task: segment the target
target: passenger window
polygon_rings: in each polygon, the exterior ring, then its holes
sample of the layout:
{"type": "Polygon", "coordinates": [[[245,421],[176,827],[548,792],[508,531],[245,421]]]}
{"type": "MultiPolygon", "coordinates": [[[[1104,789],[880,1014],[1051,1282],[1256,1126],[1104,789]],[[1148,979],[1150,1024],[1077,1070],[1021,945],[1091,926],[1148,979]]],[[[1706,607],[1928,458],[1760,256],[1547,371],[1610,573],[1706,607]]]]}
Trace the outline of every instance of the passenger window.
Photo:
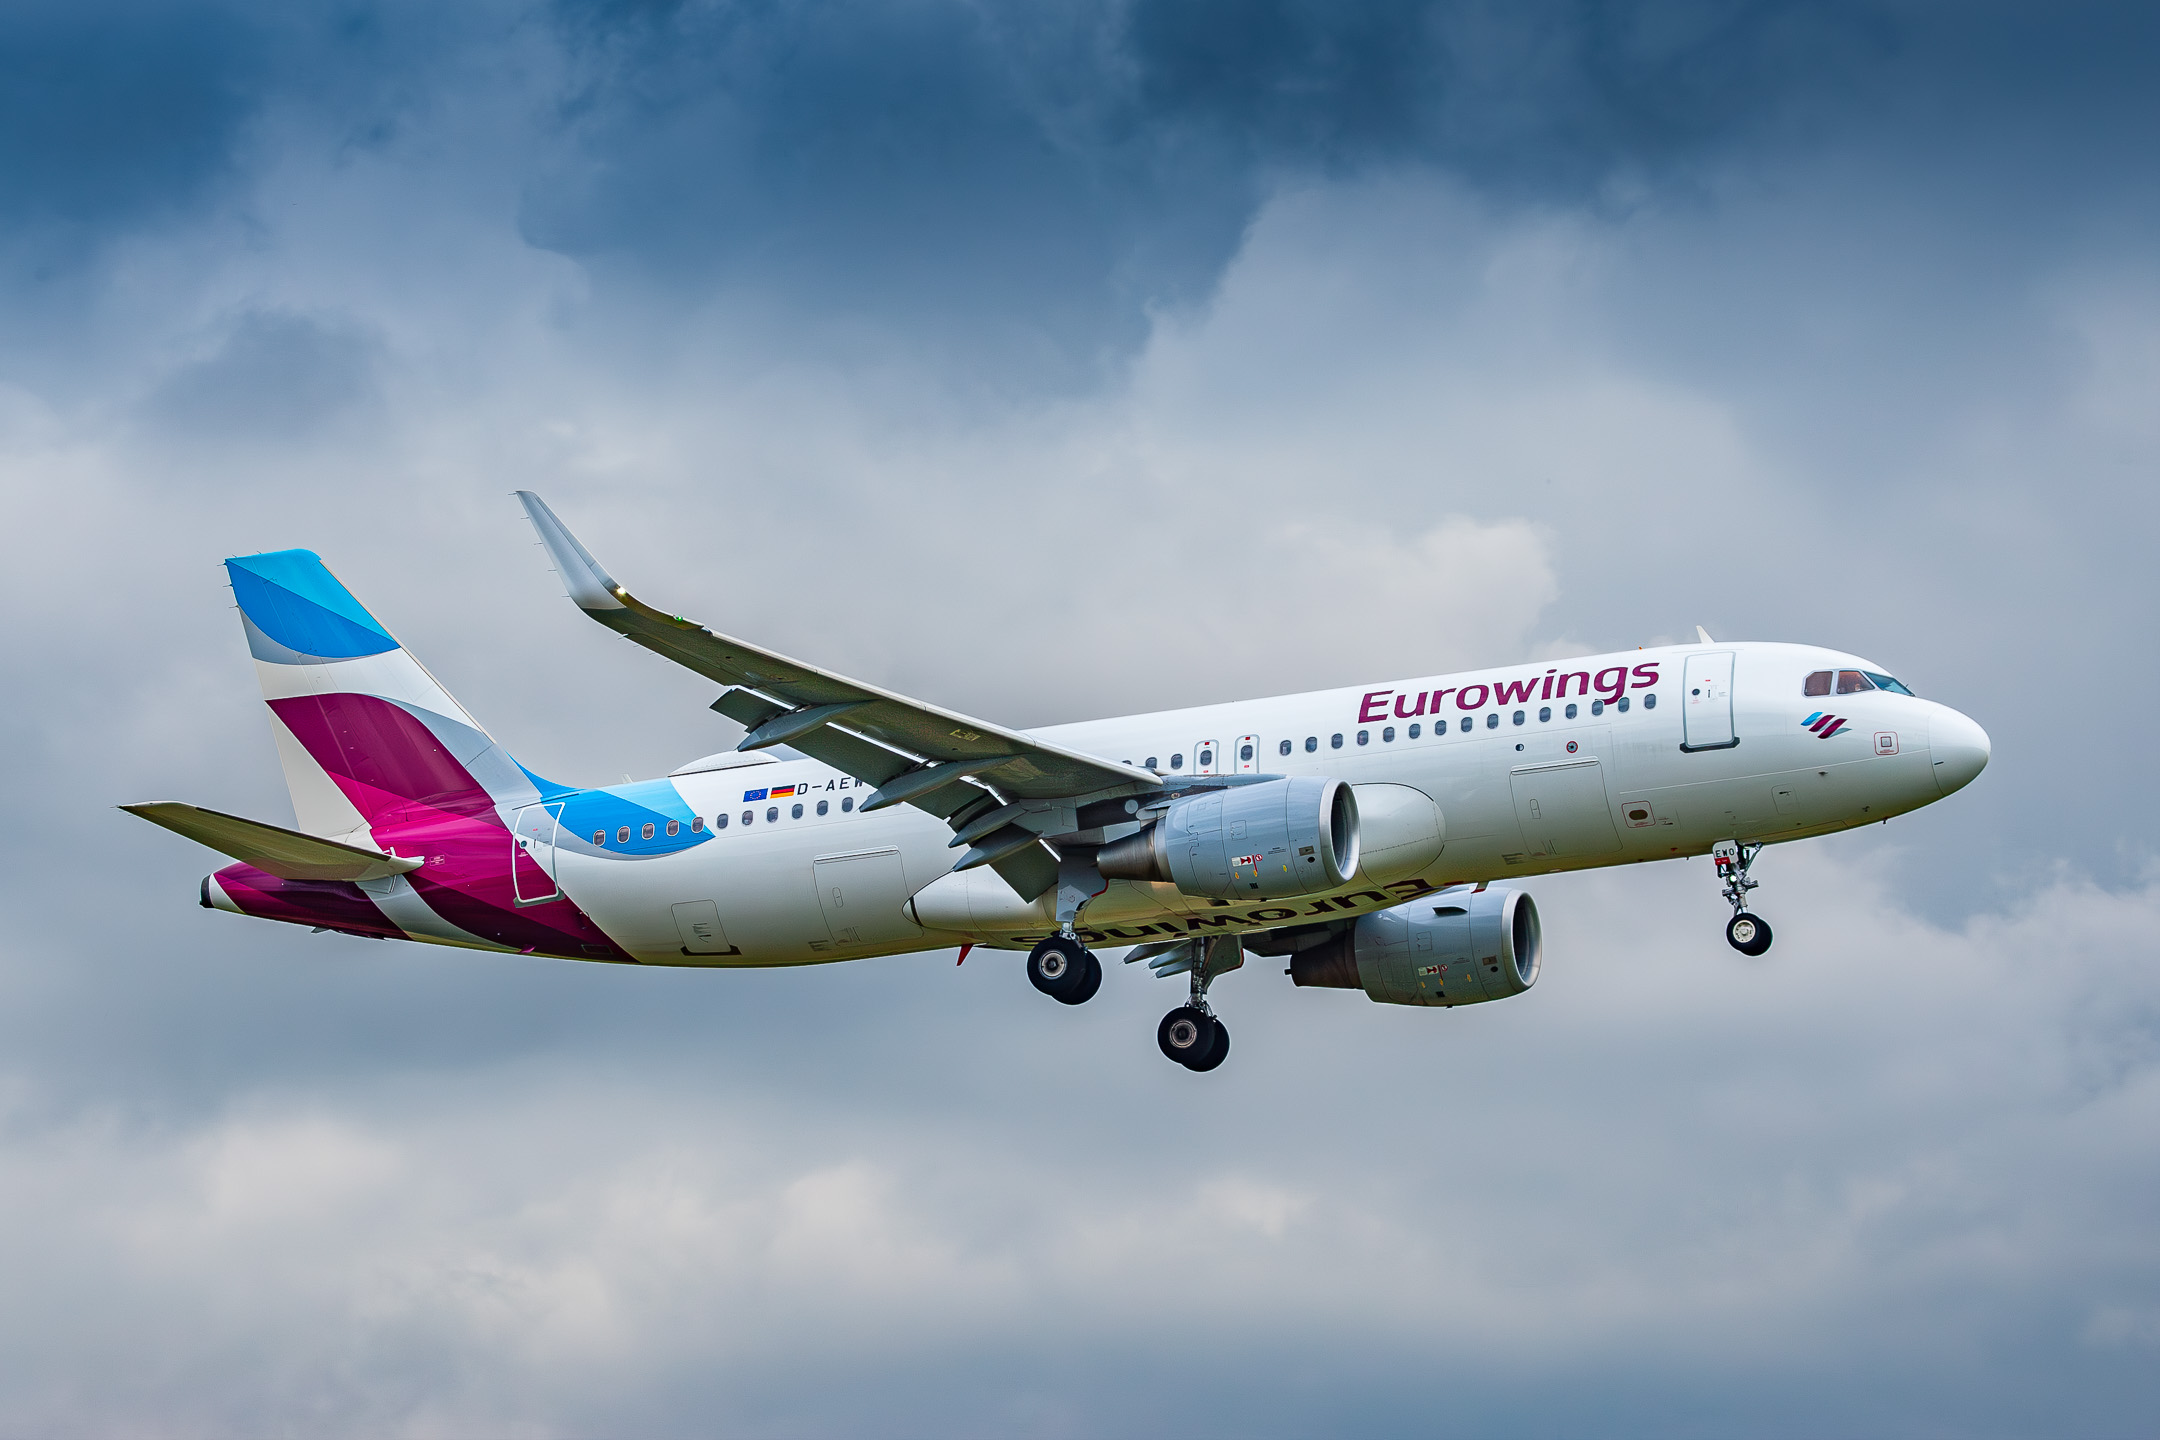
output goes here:
{"type": "Polygon", "coordinates": [[[1578,707],[1575,703],[1571,703],[1566,706],[1564,714],[1566,719],[1573,719],[1578,717],[1578,707]]]}
{"type": "Polygon", "coordinates": [[[1603,714],[1605,706],[1605,702],[1601,699],[1592,701],[1590,709],[1590,713],[1594,716],[1598,716],[1603,714]]]}
{"type": "Polygon", "coordinates": [[[853,797],[849,797],[844,797],[842,801],[842,809],[843,813],[851,812],[854,807],[853,797]]]}
{"type": "Polygon", "coordinates": [[[1292,754],[1293,748],[1293,743],[1286,739],[1280,742],[1279,749],[1280,756],[1288,756],[1292,754]]]}
{"type": "Polygon", "coordinates": [[[1356,743],[1360,746],[1364,746],[1368,744],[1370,739],[1370,732],[1362,729],[1356,733],[1356,743]]]}
{"type": "Polygon", "coordinates": [[[1408,738],[1414,740],[1420,738],[1421,734],[1421,725],[1417,723],[1413,723],[1408,728],[1408,738]]]}
{"type": "Polygon", "coordinates": [[[1838,695],[1846,695],[1864,692],[1875,688],[1862,672],[1855,670],[1838,671],[1837,690],[1838,695]]]}
{"type": "Polygon", "coordinates": [[[729,821],[729,817],[724,812],[715,816],[713,824],[715,830],[723,830],[728,827],[729,821]]]}
{"type": "Polygon", "coordinates": [[[1628,697],[1622,696],[1615,703],[1618,710],[1623,713],[1627,712],[1630,707],[1630,701],[1628,697]]]}
{"type": "Polygon", "coordinates": [[[1657,701],[1657,695],[1653,692],[1646,694],[1643,698],[1644,709],[1652,709],[1656,707],[1657,701]]]}
{"type": "Polygon", "coordinates": [[[1158,757],[1154,756],[1148,756],[1145,762],[1145,767],[1152,771],[1158,770],[1158,757]]]}
{"type": "Polygon", "coordinates": [[[1182,753],[1174,754],[1170,757],[1170,766],[1171,770],[1176,771],[1182,769],[1182,753]]]}
{"type": "Polygon", "coordinates": [[[1473,729],[1473,717],[1466,716],[1461,719],[1459,725],[1460,732],[1467,733],[1473,729]]]}
{"type": "Polygon", "coordinates": [[[1393,726],[1388,727],[1384,727],[1382,731],[1382,738],[1383,742],[1390,743],[1394,741],[1396,732],[1393,726]]]}
{"type": "Polygon", "coordinates": [[[1486,724],[1488,729],[1498,728],[1500,722],[1500,718],[1498,712],[1490,712],[1486,718],[1486,724]]]}
{"type": "Polygon", "coordinates": [[[1330,741],[1331,748],[1336,749],[1342,748],[1344,743],[1344,736],[1339,732],[1332,734],[1330,741]]]}
{"type": "Polygon", "coordinates": [[[1826,670],[1810,673],[1804,682],[1803,691],[1804,696],[1815,697],[1830,695],[1831,691],[1833,672],[1826,670]]]}
{"type": "Polygon", "coordinates": [[[594,832],[592,839],[592,843],[596,846],[604,847],[606,840],[606,832],[602,830],[594,832]]]}
{"type": "Polygon", "coordinates": [[[798,819],[802,818],[804,814],[804,806],[800,803],[796,803],[791,808],[791,818],[798,819]]]}
{"type": "Polygon", "coordinates": [[[1255,754],[1255,747],[1250,744],[1243,744],[1240,749],[1239,757],[1241,761],[1252,761],[1255,754]]]}
{"type": "Polygon", "coordinates": [[[779,812],[777,807],[768,807],[765,817],[768,823],[776,822],[779,817],[779,812]]]}
{"type": "Polygon", "coordinates": [[[746,809],[742,814],[741,819],[741,823],[746,826],[752,824],[754,820],[754,811],[746,809]]]}
{"type": "Polygon", "coordinates": [[[1519,726],[1525,723],[1525,712],[1521,710],[1516,710],[1512,712],[1512,724],[1519,726]]]}
{"type": "Polygon", "coordinates": [[[1202,749],[1198,754],[1197,764],[1203,767],[1211,766],[1215,760],[1211,749],[1202,749]]]}
{"type": "Polygon", "coordinates": [[[1540,722],[1550,722],[1552,715],[1551,707],[1541,707],[1539,711],[1539,718],[1540,722]]]}
{"type": "Polygon", "coordinates": [[[651,822],[646,822],[641,826],[640,838],[644,840],[652,840],[655,835],[655,825],[651,822]]]}
{"type": "Polygon", "coordinates": [[[828,814],[829,810],[829,802],[822,799],[816,804],[816,813],[820,816],[824,816],[828,814]]]}
{"type": "Polygon", "coordinates": [[[680,830],[680,826],[678,822],[674,820],[669,820],[666,824],[666,834],[671,837],[678,835],[680,830]]]}
{"type": "Polygon", "coordinates": [[[693,834],[704,832],[705,824],[703,817],[699,816],[692,819],[690,828],[693,834]]]}
{"type": "Polygon", "coordinates": [[[1304,743],[1304,748],[1307,753],[1312,753],[1317,751],[1318,745],[1318,738],[1315,736],[1308,736],[1304,743]]]}
{"type": "Polygon", "coordinates": [[[617,837],[618,843],[627,844],[630,838],[630,827],[623,826],[618,828],[617,837]]]}

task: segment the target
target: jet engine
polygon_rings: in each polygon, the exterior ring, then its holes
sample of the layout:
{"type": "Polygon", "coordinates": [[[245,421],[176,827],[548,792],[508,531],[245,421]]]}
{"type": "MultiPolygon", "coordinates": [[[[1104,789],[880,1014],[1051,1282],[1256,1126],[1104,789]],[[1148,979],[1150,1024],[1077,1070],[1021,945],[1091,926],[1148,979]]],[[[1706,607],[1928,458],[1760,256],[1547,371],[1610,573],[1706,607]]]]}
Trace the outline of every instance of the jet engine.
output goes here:
{"type": "Polygon", "coordinates": [[[1296,985],[1364,990],[1374,1002],[1447,1007],[1511,997],[1529,989],[1539,974],[1542,952],[1541,928],[1534,903],[1528,893],[1500,887],[1442,891],[1362,918],[1346,926],[1298,927],[1246,938],[1247,948],[1257,953],[1290,956],[1289,972],[1296,985]]]}
{"type": "Polygon", "coordinates": [[[1358,807],[1351,786],[1339,780],[1300,776],[1202,793],[1172,801],[1162,816],[1145,829],[1103,847],[1095,856],[1096,869],[1107,879],[1170,883],[1186,894],[1220,899],[1293,897],[1324,891],[1345,884],[1357,871],[1359,855],[1358,807]]]}

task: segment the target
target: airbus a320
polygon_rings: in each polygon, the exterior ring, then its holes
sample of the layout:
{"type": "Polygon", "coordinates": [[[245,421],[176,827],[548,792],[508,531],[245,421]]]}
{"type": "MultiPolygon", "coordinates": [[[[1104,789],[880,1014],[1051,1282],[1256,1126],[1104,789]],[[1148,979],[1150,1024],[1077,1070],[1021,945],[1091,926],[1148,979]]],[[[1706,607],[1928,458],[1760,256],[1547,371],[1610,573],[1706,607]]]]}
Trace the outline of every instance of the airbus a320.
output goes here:
{"type": "Polygon", "coordinates": [[[1763,846],[1875,823],[1948,797],[1978,776],[1991,755],[1987,734],[1958,710],[1916,696],[1878,663],[1836,650],[1784,643],[1695,643],[1022,730],[923,703],[724,635],[641,602],[611,577],[535,494],[519,495],[573,602],[595,621],[721,687],[711,708],[744,727],[740,744],[655,780],[590,788],[554,783],[518,765],[308,550],[286,550],[225,561],[296,813],[292,829],[170,801],[122,807],[234,859],[200,884],[203,907],[349,934],[608,963],[726,968],[833,962],[959,946],[1023,952],[1033,987],[1068,1006],[1090,1000],[1104,978],[1096,946],[1183,982],[1185,994],[1156,1030],[1162,1053],[1196,1072],[1218,1068],[1230,1048],[1210,987],[1253,955],[1281,959],[1296,986],[1359,990],[1378,1003],[1448,1007],[1519,996],[1539,978],[1544,943],[1523,876],[1708,854],[1732,914],[1726,939],[1748,956],[1768,950],[1772,931],[1750,902],[1763,846]]]}

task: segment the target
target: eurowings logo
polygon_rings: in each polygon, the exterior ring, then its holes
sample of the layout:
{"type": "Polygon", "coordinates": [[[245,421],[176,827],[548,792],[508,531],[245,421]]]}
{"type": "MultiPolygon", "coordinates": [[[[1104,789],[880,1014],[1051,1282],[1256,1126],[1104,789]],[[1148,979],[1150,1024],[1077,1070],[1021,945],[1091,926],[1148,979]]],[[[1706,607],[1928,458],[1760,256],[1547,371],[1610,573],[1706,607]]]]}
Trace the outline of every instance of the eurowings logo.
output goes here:
{"type": "Polygon", "coordinates": [[[1803,726],[1821,738],[1827,739],[1841,732],[1847,723],[1844,718],[1817,711],[1801,722],[1803,726]]]}

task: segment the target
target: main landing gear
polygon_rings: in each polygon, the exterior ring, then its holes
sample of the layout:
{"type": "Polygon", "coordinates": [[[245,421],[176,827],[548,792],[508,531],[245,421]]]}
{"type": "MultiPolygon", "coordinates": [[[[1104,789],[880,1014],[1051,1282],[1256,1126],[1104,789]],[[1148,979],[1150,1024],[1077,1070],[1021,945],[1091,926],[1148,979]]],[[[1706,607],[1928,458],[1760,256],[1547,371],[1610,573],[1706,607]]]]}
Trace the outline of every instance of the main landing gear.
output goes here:
{"type": "Polygon", "coordinates": [[[1186,1003],[1168,1013],[1158,1025],[1158,1045],[1166,1057],[1196,1072],[1210,1071],[1221,1065],[1230,1051],[1230,1036],[1226,1025],[1212,1013],[1206,994],[1214,977],[1242,966],[1244,957],[1241,939],[1235,936],[1217,936],[1165,945],[1140,947],[1126,957],[1128,962],[1143,958],[1158,977],[1167,978],[1183,972],[1189,976],[1189,997],[1186,1003]]]}
{"type": "Polygon", "coordinates": [[[1205,1007],[1205,1000],[1196,994],[1195,1002],[1175,1009],[1165,1016],[1158,1026],[1158,1044],[1165,1056],[1197,1072],[1211,1071],[1222,1063],[1229,1053],[1230,1037],[1226,1026],[1205,1007]]]}
{"type": "Polygon", "coordinates": [[[1079,1005],[1092,998],[1100,987],[1104,975],[1099,959],[1074,936],[1061,933],[1046,937],[1033,948],[1028,959],[1028,977],[1036,989],[1065,1005],[1079,1005]]]}
{"type": "Polygon", "coordinates": [[[1722,895],[1732,905],[1734,913],[1726,928],[1726,938],[1733,948],[1748,956],[1760,956],[1770,948],[1773,936],[1770,925],[1747,908],[1747,894],[1761,883],[1749,878],[1749,870],[1762,845],[1722,840],[1713,846],[1712,856],[1717,875],[1723,883],[1722,895]]]}

